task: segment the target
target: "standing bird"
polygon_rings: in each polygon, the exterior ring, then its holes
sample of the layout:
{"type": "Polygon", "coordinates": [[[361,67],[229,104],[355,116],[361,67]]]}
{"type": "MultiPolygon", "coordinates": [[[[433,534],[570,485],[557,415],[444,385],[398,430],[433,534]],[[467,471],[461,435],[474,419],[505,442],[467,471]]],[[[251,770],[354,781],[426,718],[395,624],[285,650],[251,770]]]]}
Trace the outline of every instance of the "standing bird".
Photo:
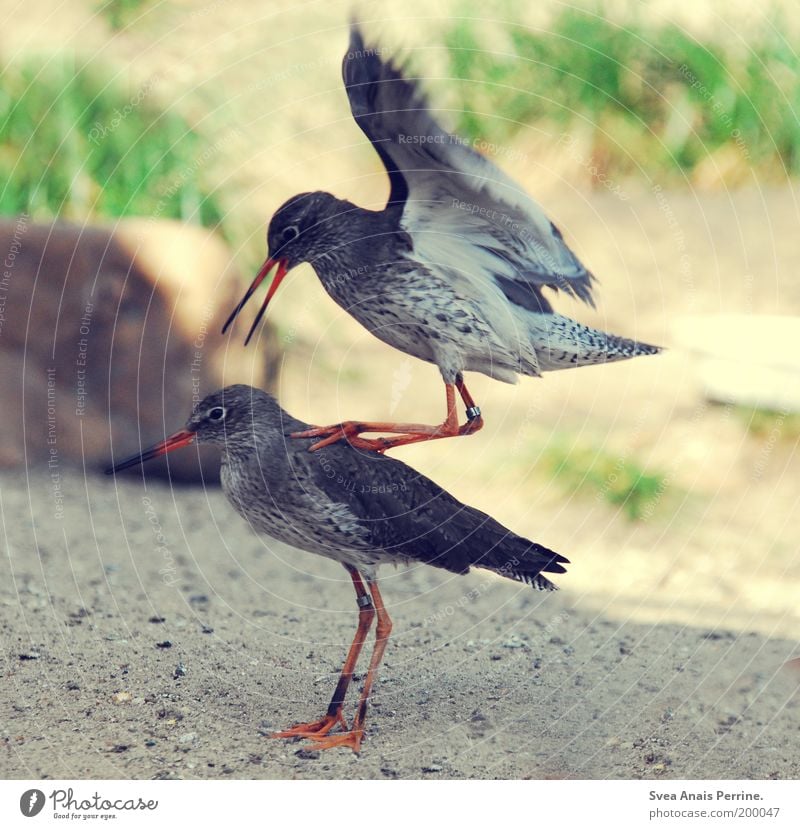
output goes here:
{"type": "Polygon", "coordinates": [[[268,258],[223,328],[224,333],[274,266],[278,269],[246,341],[251,337],[281,281],[293,267],[308,261],[332,298],[378,338],[404,352],[437,365],[446,386],[447,416],[442,425],[348,422],[308,430],[297,437],[319,437],[314,450],[346,437],[357,447],[381,450],[418,441],[473,433],[483,425],[480,411],[464,385],[463,371],[477,371],[504,382],[515,383],[518,374],[539,376],[542,372],[615,361],[658,352],[659,348],[593,329],[554,312],[542,288],[560,290],[592,305],[592,274],[581,264],[541,208],[496,166],[470,148],[464,140],[443,130],[432,116],[419,89],[392,63],[381,60],[379,49],[366,47],[357,24],[352,24],[349,50],[343,61],[343,76],[354,118],[376,150],[388,172],[391,188],[387,206],[381,211],[367,210],[325,192],[302,193],[287,201],[272,218],[267,234],[268,258]],[[454,404],[457,390],[466,406],[467,421],[460,427],[454,404]],[[357,437],[364,432],[398,433],[396,437],[371,439],[357,437]]]}
{"type": "Polygon", "coordinates": [[[541,572],[563,573],[567,558],[513,533],[485,514],[458,501],[432,481],[396,459],[370,453],[366,455],[340,442],[312,455],[306,451],[308,442],[287,440],[289,434],[309,427],[287,414],[269,394],[248,386],[234,385],[212,394],[200,402],[184,428],[151,448],[116,464],[108,473],[120,471],[194,442],[213,444],[222,450],[221,485],[233,508],[257,530],[290,545],[341,562],[353,581],[359,613],[358,627],[326,714],[317,721],[300,724],[273,736],[313,738],[321,748],[348,746],[355,752],[360,751],[369,696],[392,626],[377,584],[378,565],[419,562],[464,575],[474,565],[545,591],[556,588],[541,572]],[[377,615],[376,641],[352,727],[348,729],[341,710],[363,644],[377,615]],[[343,733],[329,733],[339,725],[343,733]]]}

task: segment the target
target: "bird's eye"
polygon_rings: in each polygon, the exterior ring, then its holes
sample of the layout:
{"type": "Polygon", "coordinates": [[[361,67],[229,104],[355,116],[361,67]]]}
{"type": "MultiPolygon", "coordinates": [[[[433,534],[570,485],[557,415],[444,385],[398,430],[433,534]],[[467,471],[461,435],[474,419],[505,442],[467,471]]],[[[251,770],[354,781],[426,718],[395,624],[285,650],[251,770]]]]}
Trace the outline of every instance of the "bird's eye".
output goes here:
{"type": "Polygon", "coordinates": [[[291,242],[299,236],[299,229],[296,225],[292,225],[285,228],[282,232],[281,236],[284,243],[291,242]]]}
{"type": "Polygon", "coordinates": [[[217,406],[209,410],[207,416],[209,420],[215,421],[219,421],[224,419],[226,415],[226,411],[222,406],[217,406]]]}

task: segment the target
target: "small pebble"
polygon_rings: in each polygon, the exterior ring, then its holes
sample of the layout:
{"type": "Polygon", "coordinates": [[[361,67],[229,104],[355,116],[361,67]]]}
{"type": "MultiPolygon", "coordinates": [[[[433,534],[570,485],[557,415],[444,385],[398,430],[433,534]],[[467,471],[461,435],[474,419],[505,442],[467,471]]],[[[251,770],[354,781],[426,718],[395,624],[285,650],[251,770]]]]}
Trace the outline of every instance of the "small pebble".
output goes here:
{"type": "Polygon", "coordinates": [[[320,752],[317,750],[304,749],[300,749],[295,752],[295,757],[296,755],[299,759],[308,760],[316,760],[320,758],[320,752]]]}
{"type": "Polygon", "coordinates": [[[167,649],[172,647],[172,642],[168,640],[164,640],[164,641],[157,643],[156,642],[156,647],[160,649],[167,649]]]}
{"type": "Polygon", "coordinates": [[[525,647],[525,643],[521,641],[515,637],[513,637],[502,644],[504,648],[512,649],[516,649],[525,647]]]}
{"type": "Polygon", "coordinates": [[[179,663],[176,667],[173,673],[173,677],[176,679],[186,676],[187,670],[183,663],[179,663]]]}
{"type": "Polygon", "coordinates": [[[133,699],[133,695],[127,691],[122,691],[116,693],[112,695],[112,702],[117,705],[129,703],[133,699]]]}

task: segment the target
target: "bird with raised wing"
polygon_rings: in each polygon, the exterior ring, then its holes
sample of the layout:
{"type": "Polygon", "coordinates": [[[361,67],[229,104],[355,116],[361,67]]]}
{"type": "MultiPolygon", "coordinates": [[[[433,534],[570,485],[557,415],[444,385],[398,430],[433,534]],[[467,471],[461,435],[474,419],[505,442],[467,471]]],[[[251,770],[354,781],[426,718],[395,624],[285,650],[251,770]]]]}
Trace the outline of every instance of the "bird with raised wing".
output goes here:
{"type": "Polygon", "coordinates": [[[593,278],[537,203],[512,180],[460,138],[443,130],[433,117],[416,83],[364,42],[359,26],[353,23],[349,49],[343,60],[343,76],[353,116],[383,161],[392,187],[384,210],[368,210],[324,192],[298,194],[278,209],[268,226],[268,258],[223,328],[225,332],[273,268],[277,270],[246,340],[251,338],[271,299],[288,272],[301,263],[310,263],[330,297],[379,339],[404,352],[438,366],[446,388],[446,418],[441,425],[352,421],[307,430],[297,437],[319,437],[312,450],[347,437],[355,447],[380,450],[419,441],[473,433],[483,426],[481,412],[464,384],[463,372],[472,370],[511,384],[521,375],[539,376],[544,372],[617,361],[661,351],[657,347],[588,327],[554,311],[543,289],[560,291],[593,305],[593,278]],[[466,422],[460,425],[456,410],[456,391],[466,405],[466,422]],[[361,438],[365,432],[393,433],[393,437],[361,438]]]}
{"type": "Polygon", "coordinates": [[[365,453],[339,442],[313,454],[306,452],[309,440],[290,440],[288,435],[309,427],[287,414],[269,394],[249,386],[235,385],[212,394],[200,402],[183,429],[153,447],[117,463],[108,473],[117,472],[195,442],[215,445],[222,450],[221,481],[223,491],[236,511],[256,530],[291,546],[341,562],[353,581],[359,615],[357,630],[326,713],[318,720],[297,725],[273,736],[312,738],[320,748],[343,746],[360,751],[370,693],[393,625],[378,589],[377,570],[384,563],[426,564],[464,575],[474,565],[543,591],[556,588],[542,573],[564,573],[568,559],[507,529],[484,513],[460,502],[429,479],[398,460],[374,453],[365,453]],[[343,713],[344,700],[362,647],[376,617],[376,640],[352,725],[348,728],[343,713]]]}

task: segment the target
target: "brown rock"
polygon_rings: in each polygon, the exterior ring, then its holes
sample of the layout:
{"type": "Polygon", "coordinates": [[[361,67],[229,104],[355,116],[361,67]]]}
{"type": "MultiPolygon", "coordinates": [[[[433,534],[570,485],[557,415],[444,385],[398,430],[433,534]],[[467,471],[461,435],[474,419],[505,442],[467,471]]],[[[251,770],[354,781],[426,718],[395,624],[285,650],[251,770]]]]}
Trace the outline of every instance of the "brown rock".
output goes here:
{"type": "MultiPolygon", "coordinates": [[[[52,469],[75,464],[92,470],[106,466],[113,454],[118,458],[156,442],[181,426],[192,404],[214,389],[239,381],[270,389],[276,374],[267,364],[267,355],[277,353],[262,341],[245,350],[239,337],[221,337],[220,328],[243,289],[226,246],[213,232],[175,222],[123,220],[112,229],[63,224],[37,225],[24,217],[0,221],[0,389],[3,402],[4,427],[0,432],[0,466],[46,464],[52,469]]],[[[165,475],[168,469],[173,480],[200,481],[200,464],[206,481],[218,478],[218,458],[213,451],[189,449],[148,465],[147,475],[165,475]]]]}

